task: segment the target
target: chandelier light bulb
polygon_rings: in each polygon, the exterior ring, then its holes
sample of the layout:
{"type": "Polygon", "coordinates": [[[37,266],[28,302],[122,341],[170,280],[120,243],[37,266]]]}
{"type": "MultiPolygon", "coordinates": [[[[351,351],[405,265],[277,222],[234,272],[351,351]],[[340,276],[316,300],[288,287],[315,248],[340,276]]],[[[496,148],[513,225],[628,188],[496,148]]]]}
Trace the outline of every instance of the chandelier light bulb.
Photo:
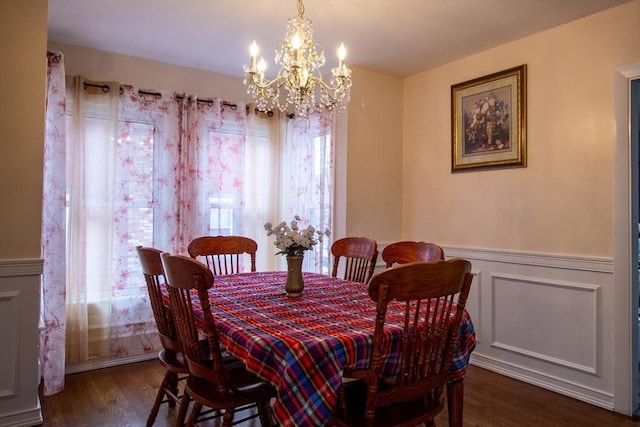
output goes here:
{"type": "Polygon", "coordinates": [[[346,56],[346,49],[343,43],[342,42],[340,46],[338,49],[338,53],[339,63],[338,67],[337,72],[338,75],[343,76],[344,74],[344,60],[346,56]]]}
{"type": "Polygon", "coordinates": [[[266,71],[267,65],[266,67],[266,62],[263,57],[262,57],[258,63],[257,69],[259,73],[263,73],[266,71]]]}
{"type": "Polygon", "coordinates": [[[250,47],[250,56],[252,57],[256,57],[259,52],[259,49],[257,44],[255,40],[254,40],[250,47]]]}
{"type": "Polygon", "coordinates": [[[255,39],[249,49],[250,55],[251,64],[250,67],[251,71],[254,72],[256,71],[256,58],[259,51],[258,47],[255,41],[255,39]]]}
{"type": "Polygon", "coordinates": [[[302,44],[300,36],[298,32],[296,32],[292,39],[291,44],[293,49],[296,50],[300,48],[302,44]]]}
{"type": "Polygon", "coordinates": [[[340,61],[343,61],[346,57],[346,49],[343,42],[340,46],[338,49],[338,57],[340,61]]]}

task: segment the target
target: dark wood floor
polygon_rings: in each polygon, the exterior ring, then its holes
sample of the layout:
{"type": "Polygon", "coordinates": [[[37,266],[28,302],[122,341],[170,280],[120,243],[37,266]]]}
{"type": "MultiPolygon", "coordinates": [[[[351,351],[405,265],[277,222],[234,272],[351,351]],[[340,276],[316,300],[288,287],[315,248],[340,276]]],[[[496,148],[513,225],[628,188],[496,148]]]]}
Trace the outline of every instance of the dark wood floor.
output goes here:
{"type": "MultiPolygon", "coordinates": [[[[464,426],[547,427],[605,427],[640,426],[640,422],[611,412],[471,365],[465,381],[464,426]]],[[[66,376],[66,389],[58,394],[42,398],[42,404],[45,427],[81,427],[85,426],[134,427],[144,426],[152,403],[163,374],[162,368],[156,360],[66,376]]],[[[173,426],[177,409],[170,409],[164,404],[154,426],[159,427],[173,426]]],[[[436,420],[438,426],[447,426],[446,409],[436,420]]],[[[215,427],[217,422],[209,421],[201,427],[215,427]]],[[[258,423],[247,422],[242,427],[255,427],[258,423]]]]}

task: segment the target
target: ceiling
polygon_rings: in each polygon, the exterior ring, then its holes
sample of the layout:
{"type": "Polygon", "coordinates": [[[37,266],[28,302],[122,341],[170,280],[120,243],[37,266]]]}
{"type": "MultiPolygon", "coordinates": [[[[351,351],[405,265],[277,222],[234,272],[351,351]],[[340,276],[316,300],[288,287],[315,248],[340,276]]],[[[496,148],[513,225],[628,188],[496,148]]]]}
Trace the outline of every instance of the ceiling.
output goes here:
{"type": "MultiPolygon", "coordinates": [[[[416,73],[630,1],[626,0],[305,0],[305,16],[313,21],[314,41],[324,47],[328,68],[337,66],[337,48],[342,41],[348,49],[346,64],[403,77],[416,73]]],[[[236,76],[243,76],[242,66],[249,63],[248,47],[255,38],[268,65],[274,75],[273,49],[285,36],[287,18],[297,14],[296,2],[292,0],[49,0],[48,37],[52,41],[86,47],[236,76]]]]}

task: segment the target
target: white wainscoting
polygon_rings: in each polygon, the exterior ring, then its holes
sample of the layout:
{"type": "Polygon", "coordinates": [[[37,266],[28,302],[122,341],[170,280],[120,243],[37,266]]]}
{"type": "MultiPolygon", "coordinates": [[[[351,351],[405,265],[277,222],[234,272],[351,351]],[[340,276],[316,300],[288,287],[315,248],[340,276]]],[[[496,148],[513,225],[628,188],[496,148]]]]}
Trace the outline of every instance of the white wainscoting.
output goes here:
{"type": "MultiPolygon", "coordinates": [[[[614,376],[615,368],[613,265],[612,259],[581,257],[455,247],[444,247],[446,258],[464,258],[471,262],[474,279],[467,306],[476,330],[477,345],[470,363],[610,410],[614,408],[614,376]]],[[[379,258],[377,269],[385,267],[379,258]]],[[[379,246],[380,254],[386,244],[382,242],[379,246]]]]}
{"type": "Polygon", "coordinates": [[[472,364],[611,410],[614,408],[614,369],[615,361],[613,325],[613,259],[591,258],[450,247],[445,247],[446,258],[458,257],[470,260],[476,275],[469,300],[468,309],[476,327],[478,342],[471,360],[472,364]]]}
{"type": "Polygon", "coordinates": [[[0,341],[3,347],[0,356],[0,426],[33,426],[43,424],[38,391],[40,379],[39,364],[39,335],[40,279],[42,272],[42,260],[0,260],[0,341]]]}

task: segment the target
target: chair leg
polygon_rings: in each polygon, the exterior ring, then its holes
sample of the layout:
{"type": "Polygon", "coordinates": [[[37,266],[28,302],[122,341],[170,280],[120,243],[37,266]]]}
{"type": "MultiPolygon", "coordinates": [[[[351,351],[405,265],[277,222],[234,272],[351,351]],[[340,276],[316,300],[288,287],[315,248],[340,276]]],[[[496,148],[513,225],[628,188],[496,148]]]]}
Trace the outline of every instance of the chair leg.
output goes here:
{"type": "Polygon", "coordinates": [[[345,384],[341,384],[341,385],[338,390],[338,395],[337,397],[339,410],[341,414],[342,417],[346,418],[347,414],[346,395],[345,388],[345,384]]]}
{"type": "Polygon", "coordinates": [[[165,391],[169,385],[172,379],[174,374],[167,370],[159,388],[157,395],[146,423],[146,427],[152,427],[158,414],[160,405],[165,397],[165,391]]]}
{"type": "Polygon", "coordinates": [[[179,395],[179,385],[178,387],[179,380],[179,376],[176,372],[171,372],[171,378],[167,386],[169,400],[168,401],[168,406],[171,408],[175,408],[176,404],[176,399],[179,395]]]}
{"type": "Polygon", "coordinates": [[[269,402],[261,401],[257,403],[258,414],[260,421],[261,427],[268,427],[272,426],[271,408],[270,407],[269,402]]]}
{"type": "Polygon", "coordinates": [[[230,427],[233,425],[234,413],[234,409],[229,408],[231,409],[226,409],[223,415],[222,420],[222,427],[230,427]]]}
{"type": "Polygon", "coordinates": [[[199,402],[194,402],[193,406],[186,425],[188,427],[193,427],[200,414],[200,412],[202,408],[202,404],[198,403],[199,402]]]}
{"type": "Polygon", "coordinates": [[[185,388],[184,393],[182,397],[180,405],[178,414],[176,420],[175,427],[184,427],[186,417],[190,402],[190,397],[188,393],[185,388]]]}

